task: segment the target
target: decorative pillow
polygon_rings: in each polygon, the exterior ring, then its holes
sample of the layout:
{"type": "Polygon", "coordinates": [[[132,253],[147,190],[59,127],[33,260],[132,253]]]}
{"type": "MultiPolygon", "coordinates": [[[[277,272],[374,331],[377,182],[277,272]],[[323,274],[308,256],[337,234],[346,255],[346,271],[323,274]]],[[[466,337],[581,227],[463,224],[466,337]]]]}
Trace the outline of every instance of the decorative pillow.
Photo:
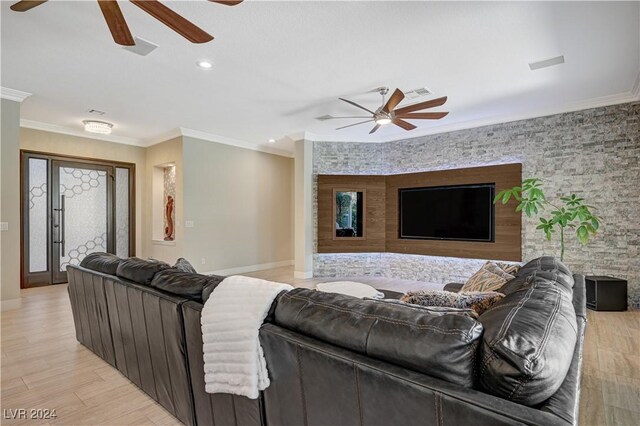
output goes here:
{"type": "Polygon", "coordinates": [[[469,316],[475,319],[479,319],[479,315],[473,309],[469,308],[461,309],[463,308],[455,308],[447,306],[427,306],[404,302],[397,299],[382,299],[364,298],[364,300],[371,300],[382,303],[386,303],[398,305],[405,307],[408,309],[414,309],[428,312],[434,315],[448,315],[448,314],[469,316]]]}
{"type": "Polygon", "coordinates": [[[419,290],[421,291],[410,292],[406,293],[400,300],[410,304],[426,306],[438,306],[462,309],[472,309],[479,316],[504,297],[503,294],[495,292],[462,292],[456,293],[438,290],[419,290]]]}
{"type": "Polygon", "coordinates": [[[478,292],[482,292],[495,291],[499,289],[507,282],[514,278],[514,276],[505,272],[496,264],[492,262],[488,262],[466,282],[461,289],[460,292],[469,292],[473,291],[478,292]]]}
{"type": "Polygon", "coordinates": [[[181,272],[196,273],[198,273],[197,272],[190,262],[186,260],[187,259],[180,257],[182,258],[178,258],[173,268],[176,269],[181,272]]]}
{"type": "MultiPolygon", "coordinates": [[[[494,263],[502,270],[508,274],[513,275],[515,276],[519,270],[520,270],[521,266],[520,264],[512,264],[501,262],[492,262],[494,263]]],[[[486,262],[489,263],[491,262],[486,262]]]]}

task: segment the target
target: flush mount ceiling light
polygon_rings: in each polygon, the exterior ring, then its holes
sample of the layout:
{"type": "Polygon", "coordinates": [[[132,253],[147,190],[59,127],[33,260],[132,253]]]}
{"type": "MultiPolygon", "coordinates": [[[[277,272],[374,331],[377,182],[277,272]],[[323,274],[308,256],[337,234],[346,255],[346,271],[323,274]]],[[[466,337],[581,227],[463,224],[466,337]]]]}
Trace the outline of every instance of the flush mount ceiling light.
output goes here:
{"type": "Polygon", "coordinates": [[[210,61],[204,60],[199,60],[201,61],[197,61],[196,64],[199,68],[206,70],[212,69],[213,65],[210,61]]]}
{"type": "Polygon", "coordinates": [[[267,141],[270,143],[275,143],[276,141],[276,140],[272,138],[267,141]]]}
{"type": "Polygon", "coordinates": [[[84,120],[83,122],[84,126],[84,130],[88,132],[100,134],[111,134],[113,126],[113,124],[107,122],[92,120],[84,120]]]}

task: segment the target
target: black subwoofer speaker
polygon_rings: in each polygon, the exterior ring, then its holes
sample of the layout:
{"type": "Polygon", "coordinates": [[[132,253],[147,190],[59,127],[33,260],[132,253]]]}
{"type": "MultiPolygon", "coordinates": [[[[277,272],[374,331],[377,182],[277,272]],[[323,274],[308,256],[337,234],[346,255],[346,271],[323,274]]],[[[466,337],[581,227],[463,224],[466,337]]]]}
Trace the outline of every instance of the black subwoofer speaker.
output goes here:
{"type": "Polygon", "coordinates": [[[585,276],[586,294],[587,299],[586,304],[589,309],[597,311],[623,311],[627,310],[627,281],[625,280],[604,276],[585,276]]]}

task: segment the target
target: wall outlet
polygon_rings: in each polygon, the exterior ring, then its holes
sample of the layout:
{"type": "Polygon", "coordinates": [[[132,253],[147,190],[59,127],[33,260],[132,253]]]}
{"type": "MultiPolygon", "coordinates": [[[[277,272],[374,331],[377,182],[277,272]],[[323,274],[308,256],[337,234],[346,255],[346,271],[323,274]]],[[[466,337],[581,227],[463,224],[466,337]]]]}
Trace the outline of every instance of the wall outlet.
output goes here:
{"type": "Polygon", "coordinates": [[[204,265],[206,264],[206,260],[205,258],[201,258],[201,264],[204,265]]]}
{"type": "Polygon", "coordinates": [[[193,228],[194,226],[194,222],[192,221],[185,221],[185,227],[188,228],[193,228]]]}
{"type": "Polygon", "coordinates": [[[8,222],[0,222],[0,231],[8,231],[8,222]]]}

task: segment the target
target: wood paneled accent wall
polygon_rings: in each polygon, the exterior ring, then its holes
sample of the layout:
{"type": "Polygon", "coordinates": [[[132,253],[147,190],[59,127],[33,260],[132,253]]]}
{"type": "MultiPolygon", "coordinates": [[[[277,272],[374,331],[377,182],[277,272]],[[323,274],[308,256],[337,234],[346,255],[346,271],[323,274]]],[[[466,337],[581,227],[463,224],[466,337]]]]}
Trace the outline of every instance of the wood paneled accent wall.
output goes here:
{"type": "Polygon", "coordinates": [[[346,175],[319,175],[317,184],[318,226],[318,253],[327,253],[372,252],[385,252],[385,193],[386,189],[384,176],[346,175]],[[365,211],[363,216],[365,221],[364,238],[343,238],[335,239],[334,190],[341,191],[364,191],[365,201],[364,200],[365,211]]]}
{"type": "Polygon", "coordinates": [[[515,261],[521,261],[521,212],[516,212],[514,203],[503,205],[499,203],[495,205],[495,242],[399,239],[399,203],[398,198],[400,189],[452,185],[478,184],[495,183],[496,192],[521,184],[522,164],[508,164],[502,165],[395,175],[386,176],[386,252],[426,255],[515,261]]]}
{"type": "Polygon", "coordinates": [[[318,253],[386,252],[440,256],[517,261],[522,261],[521,240],[521,213],[515,211],[512,202],[505,206],[500,203],[495,206],[495,242],[478,242],[404,239],[399,239],[399,206],[398,195],[400,189],[452,185],[495,183],[496,191],[521,184],[522,164],[507,164],[490,166],[384,176],[374,175],[319,175],[317,196],[318,214],[318,253]],[[334,239],[334,223],[333,210],[335,190],[359,190],[366,189],[366,218],[364,239],[334,239]]]}

